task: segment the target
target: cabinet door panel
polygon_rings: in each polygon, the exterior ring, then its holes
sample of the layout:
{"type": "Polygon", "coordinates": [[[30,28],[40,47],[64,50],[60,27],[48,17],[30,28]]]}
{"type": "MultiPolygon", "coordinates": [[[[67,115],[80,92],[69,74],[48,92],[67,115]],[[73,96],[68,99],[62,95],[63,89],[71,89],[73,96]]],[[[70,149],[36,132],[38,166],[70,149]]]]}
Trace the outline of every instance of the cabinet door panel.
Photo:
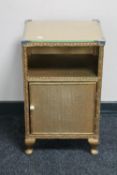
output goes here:
{"type": "Polygon", "coordinates": [[[30,106],[34,105],[34,110],[30,111],[31,121],[31,132],[32,134],[49,133],[93,133],[93,129],[95,113],[95,103],[96,83],[91,82],[93,83],[87,84],[89,83],[75,83],[77,84],[71,83],[32,83],[29,85],[30,97],[30,106]]]}

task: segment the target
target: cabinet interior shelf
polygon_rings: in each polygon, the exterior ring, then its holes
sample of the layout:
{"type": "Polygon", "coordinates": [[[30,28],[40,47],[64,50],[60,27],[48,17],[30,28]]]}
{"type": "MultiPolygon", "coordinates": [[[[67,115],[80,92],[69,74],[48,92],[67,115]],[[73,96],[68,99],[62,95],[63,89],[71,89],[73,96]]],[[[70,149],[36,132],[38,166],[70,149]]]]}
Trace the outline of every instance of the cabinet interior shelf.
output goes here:
{"type": "Polygon", "coordinates": [[[36,54],[32,55],[30,55],[28,62],[28,80],[31,81],[44,80],[45,82],[46,78],[48,81],[53,80],[59,81],[60,80],[67,81],[71,80],[75,81],[79,80],[86,81],[97,81],[97,64],[98,60],[97,56],[91,55],[68,55],[64,54],[54,55],[52,54],[48,55],[40,54],[42,55],[36,54]]]}

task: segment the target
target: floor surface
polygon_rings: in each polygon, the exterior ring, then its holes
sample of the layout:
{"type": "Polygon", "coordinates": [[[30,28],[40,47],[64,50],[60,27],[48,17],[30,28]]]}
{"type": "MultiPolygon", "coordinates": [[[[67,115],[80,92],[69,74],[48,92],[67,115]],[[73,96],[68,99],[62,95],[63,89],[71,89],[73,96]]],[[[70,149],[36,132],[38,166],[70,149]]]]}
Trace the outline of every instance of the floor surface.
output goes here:
{"type": "Polygon", "coordinates": [[[24,139],[24,135],[23,116],[12,116],[8,115],[6,116],[0,116],[0,175],[117,175],[117,116],[115,113],[114,115],[108,114],[110,115],[104,114],[101,120],[101,142],[99,148],[99,155],[93,156],[89,153],[90,147],[86,140],[42,140],[37,142],[33,153],[30,157],[24,154],[24,145],[23,141],[24,139]]]}

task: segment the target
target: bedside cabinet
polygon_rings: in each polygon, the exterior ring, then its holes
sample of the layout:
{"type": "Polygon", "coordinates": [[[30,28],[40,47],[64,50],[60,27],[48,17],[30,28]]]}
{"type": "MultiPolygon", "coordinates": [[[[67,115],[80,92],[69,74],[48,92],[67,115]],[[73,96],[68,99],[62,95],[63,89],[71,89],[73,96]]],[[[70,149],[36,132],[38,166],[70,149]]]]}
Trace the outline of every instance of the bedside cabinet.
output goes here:
{"type": "Polygon", "coordinates": [[[23,54],[24,80],[24,94],[25,98],[24,102],[25,116],[25,135],[26,153],[31,154],[33,145],[37,139],[87,139],[91,147],[91,153],[95,155],[98,151],[97,147],[99,143],[99,134],[100,112],[100,99],[101,93],[102,71],[104,46],[105,42],[101,31],[100,22],[96,20],[90,21],[26,21],[25,28],[24,37],[22,42],[23,54]]]}

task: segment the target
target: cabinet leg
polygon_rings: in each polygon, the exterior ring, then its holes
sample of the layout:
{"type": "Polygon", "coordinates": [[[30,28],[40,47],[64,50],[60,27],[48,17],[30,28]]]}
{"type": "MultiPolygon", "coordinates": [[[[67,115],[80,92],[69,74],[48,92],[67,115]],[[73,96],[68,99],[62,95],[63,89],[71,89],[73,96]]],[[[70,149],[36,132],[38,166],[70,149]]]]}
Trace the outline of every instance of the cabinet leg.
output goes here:
{"type": "Polygon", "coordinates": [[[98,154],[98,150],[99,140],[96,138],[89,138],[88,141],[91,146],[91,154],[93,155],[97,155],[98,154]]]}
{"type": "Polygon", "coordinates": [[[31,155],[33,151],[33,146],[36,141],[36,139],[32,138],[25,138],[25,142],[26,148],[25,152],[27,155],[31,155]]]}

